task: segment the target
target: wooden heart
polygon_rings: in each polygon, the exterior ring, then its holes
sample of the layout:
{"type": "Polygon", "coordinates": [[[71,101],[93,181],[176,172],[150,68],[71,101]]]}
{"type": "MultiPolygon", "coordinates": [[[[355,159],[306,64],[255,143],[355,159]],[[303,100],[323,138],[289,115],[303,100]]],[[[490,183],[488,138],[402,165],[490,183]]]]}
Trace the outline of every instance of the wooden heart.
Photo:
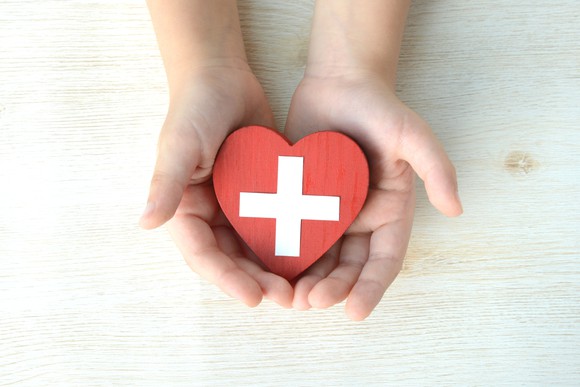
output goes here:
{"type": "Polygon", "coordinates": [[[338,132],[318,132],[305,137],[293,145],[282,135],[274,130],[258,126],[249,126],[233,132],[224,142],[217,156],[214,166],[213,181],[217,198],[224,213],[236,231],[251,249],[272,272],[291,280],[308,268],[328,250],[344,233],[359,213],[368,193],[369,175],[368,165],[363,152],[353,140],[338,132]]]}

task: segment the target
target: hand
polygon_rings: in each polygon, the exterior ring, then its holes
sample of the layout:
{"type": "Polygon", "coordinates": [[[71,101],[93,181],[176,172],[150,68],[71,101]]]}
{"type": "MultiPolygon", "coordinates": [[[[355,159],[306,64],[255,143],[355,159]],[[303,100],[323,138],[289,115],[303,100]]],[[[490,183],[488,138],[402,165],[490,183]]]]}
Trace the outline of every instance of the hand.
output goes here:
{"type": "Polygon", "coordinates": [[[219,208],[211,182],[212,167],[218,150],[228,133],[240,127],[253,124],[275,127],[274,119],[261,86],[247,65],[239,63],[231,64],[218,64],[214,62],[210,65],[196,67],[180,86],[172,88],[170,108],[159,138],[157,160],[150,190],[148,205],[141,221],[143,228],[154,228],[169,220],[169,231],[191,269],[207,280],[217,285],[226,293],[250,306],[258,305],[264,295],[284,306],[291,306],[293,290],[286,280],[264,270],[242,244],[219,208]]]}
{"type": "Polygon", "coordinates": [[[454,168],[427,124],[396,97],[388,77],[368,71],[348,70],[333,68],[307,73],[293,96],[285,132],[289,139],[294,142],[317,130],[336,130],[344,133],[356,140],[366,153],[370,169],[370,185],[367,200],[360,214],[345,234],[325,256],[305,272],[296,282],[293,304],[297,309],[326,308],[347,299],[346,313],[353,320],[362,320],[371,313],[401,269],[410,236],[415,204],[414,169],[424,181],[429,198],[435,207],[447,216],[456,216],[462,213],[454,168]]]}
{"type": "Polygon", "coordinates": [[[219,209],[210,178],[216,153],[229,132],[243,126],[253,124],[274,127],[274,120],[262,88],[248,66],[242,36],[236,0],[213,1],[199,0],[177,1],[147,0],[166,71],[170,93],[170,108],[159,138],[158,155],[146,209],[141,221],[143,228],[155,228],[170,219],[169,230],[191,269],[218,286],[225,292],[251,306],[259,305],[264,295],[287,307],[291,304],[293,290],[286,280],[264,271],[255,258],[243,246],[219,209]]]}

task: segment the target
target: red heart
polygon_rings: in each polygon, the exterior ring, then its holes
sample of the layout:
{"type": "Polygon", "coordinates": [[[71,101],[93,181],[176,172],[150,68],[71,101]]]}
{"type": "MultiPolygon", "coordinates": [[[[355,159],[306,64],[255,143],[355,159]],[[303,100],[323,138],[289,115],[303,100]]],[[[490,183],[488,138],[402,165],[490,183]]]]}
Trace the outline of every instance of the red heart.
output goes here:
{"type": "Polygon", "coordinates": [[[216,196],[223,211],[234,228],[252,250],[272,272],[291,280],[310,266],[326,252],[343,234],[361,210],[367,195],[369,180],[368,164],[362,151],[352,139],[338,132],[319,132],[309,135],[293,145],[277,131],[258,126],[250,126],[235,131],[224,142],[215,161],[213,179],[216,196]]]}

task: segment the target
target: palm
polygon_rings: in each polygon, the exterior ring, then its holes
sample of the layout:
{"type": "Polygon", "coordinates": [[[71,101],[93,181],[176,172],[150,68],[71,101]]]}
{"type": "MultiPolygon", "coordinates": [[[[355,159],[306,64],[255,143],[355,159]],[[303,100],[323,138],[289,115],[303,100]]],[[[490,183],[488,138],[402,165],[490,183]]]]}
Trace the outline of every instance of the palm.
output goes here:
{"type": "Polygon", "coordinates": [[[295,287],[294,305],[299,308],[318,307],[328,307],[348,298],[346,309],[352,319],[364,319],[379,302],[384,292],[400,271],[410,235],[415,204],[414,173],[401,151],[414,144],[402,145],[413,140],[417,130],[426,125],[418,116],[399,101],[386,85],[376,79],[344,80],[325,80],[313,78],[307,78],[302,81],[293,98],[286,128],[286,135],[293,141],[317,130],[337,130],[350,136],[360,144],[368,157],[370,170],[370,184],[368,198],[360,214],[338,243],[299,279],[295,287]]]}
{"type": "Polygon", "coordinates": [[[191,184],[186,188],[181,202],[174,217],[168,224],[169,230],[175,242],[182,252],[186,261],[193,271],[220,287],[224,292],[252,306],[259,304],[263,295],[284,306],[290,306],[292,295],[292,288],[284,279],[264,270],[254,255],[248,250],[227,221],[223,213],[219,208],[211,181],[199,184],[191,184]]]}

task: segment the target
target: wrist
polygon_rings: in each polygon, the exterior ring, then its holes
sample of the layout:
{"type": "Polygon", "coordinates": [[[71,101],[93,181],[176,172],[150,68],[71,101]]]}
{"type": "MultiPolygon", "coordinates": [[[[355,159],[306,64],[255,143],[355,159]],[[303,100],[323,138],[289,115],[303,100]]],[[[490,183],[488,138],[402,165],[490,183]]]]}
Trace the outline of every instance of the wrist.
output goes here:
{"type": "Polygon", "coordinates": [[[209,1],[203,0],[173,1],[161,0],[147,0],[168,79],[170,87],[179,85],[183,80],[188,78],[200,68],[215,67],[238,67],[243,68],[247,67],[247,62],[239,19],[236,0],[209,1]]]}
{"type": "Polygon", "coordinates": [[[395,85],[397,65],[404,26],[410,1],[402,0],[393,1],[373,0],[345,1],[327,0],[317,0],[314,14],[309,52],[306,71],[307,76],[342,76],[347,74],[363,72],[386,79],[390,84],[395,85]]]}

